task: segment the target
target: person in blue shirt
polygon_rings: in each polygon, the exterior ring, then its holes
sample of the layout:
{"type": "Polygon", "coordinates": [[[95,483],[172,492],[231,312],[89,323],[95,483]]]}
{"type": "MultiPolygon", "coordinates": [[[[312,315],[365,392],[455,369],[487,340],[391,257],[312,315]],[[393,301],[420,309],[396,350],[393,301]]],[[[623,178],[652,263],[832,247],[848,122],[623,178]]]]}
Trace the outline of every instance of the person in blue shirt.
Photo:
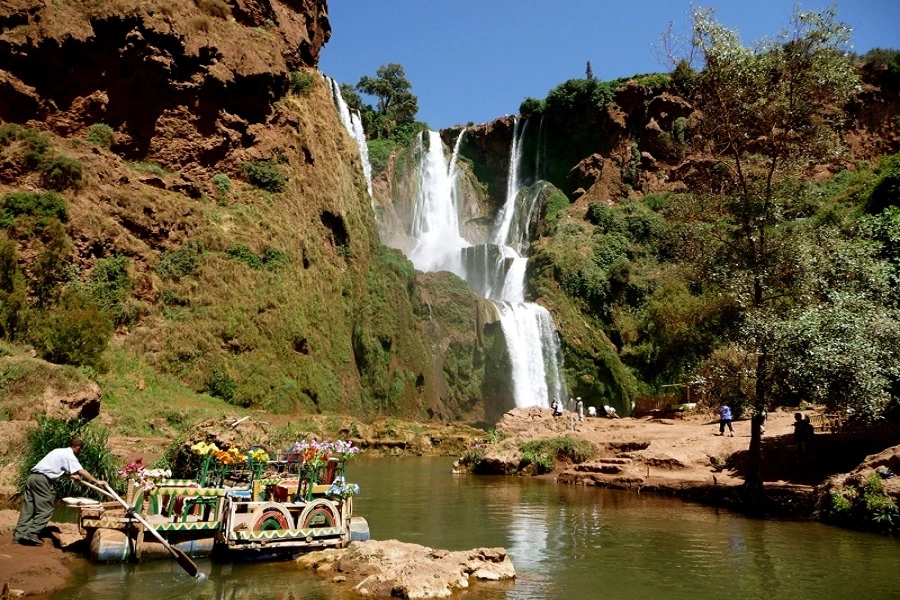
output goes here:
{"type": "Polygon", "coordinates": [[[734,431],[732,425],[732,413],[731,408],[726,404],[724,403],[720,405],[719,412],[720,416],[719,427],[719,436],[724,435],[724,432],[726,425],[730,432],[730,436],[734,438],[734,431]]]}

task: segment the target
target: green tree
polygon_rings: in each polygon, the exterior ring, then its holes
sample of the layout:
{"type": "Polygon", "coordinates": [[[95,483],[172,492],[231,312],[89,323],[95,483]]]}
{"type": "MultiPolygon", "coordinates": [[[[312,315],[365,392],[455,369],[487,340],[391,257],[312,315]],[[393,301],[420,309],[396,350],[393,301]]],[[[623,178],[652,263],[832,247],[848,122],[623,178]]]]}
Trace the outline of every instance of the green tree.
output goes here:
{"type": "Polygon", "coordinates": [[[343,98],[349,109],[362,112],[364,109],[364,104],[361,97],[353,86],[343,82],[339,87],[343,98]]]}
{"type": "Polygon", "coordinates": [[[76,366],[86,365],[99,369],[103,368],[102,355],[113,332],[113,322],[109,314],[99,310],[94,299],[71,286],[62,294],[58,303],[52,308],[40,314],[31,337],[42,358],[58,364],[68,364],[76,366]]]}
{"type": "Polygon", "coordinates": [[[408,123],[413,123],[418,110],[418,99],[411,91],[412,85],[406,77],[402,65],[391,63],[378,68],[375,77],[363,76],[355,88],[360,92],[377,98],[376,112],[382,118],[377,120],[378,129],[377,133],[378,137],[390,137],[397,124],[408,123]]]}
{"type": "Polygon", "coordinates": [[[696,9],[693,13],[693,44],[706,65],[697,75],[695,104],[704,116],[697,130],[704,150],[718,156],[720,183],[711,186],[707,218],[709,241],[707,256],[719,256],[716,265],[722,288],[740,309],[740,320],[748,325],[741,332],[742,341],[755,355],[753,413],[746,481],[749,487],[758,486],[762,418],[773,399],[771,391],[773,347],[778,337],[778,325],[805,299],[796,293],[797,245],[790,243],[794,221],[798,216],[798,199],[781,184],[811,162],[829,156],[839,148],[840,109],[851,95],[858,82],[847,53],[851,29],[836,21],[835,9],[829,8],[817,13],[795,11],[788,27],[776,38],[748,48],[742,45],[737,34],[716,22],[712,9],[696,9]]]}
{"type": "Polygon", "coordinates": [[[11,340],[16,340],[25,331],[27,304],[27,298],[25,278],[18,263],[18,254],[16,242],[3,236],[0,239],[0,335],[11,340]]]}
{"type": "Polygon", "coordinates": [[[70,261],[71,243],[61,222],[57,218],[52,218],[44,232],[45,236],[44,246],[40,251],[31,269],[31,287],[37,305],[40,309],[46,307],[54,302],[58,294],[60,287],[66,276],[66,272],[70,261]]]}

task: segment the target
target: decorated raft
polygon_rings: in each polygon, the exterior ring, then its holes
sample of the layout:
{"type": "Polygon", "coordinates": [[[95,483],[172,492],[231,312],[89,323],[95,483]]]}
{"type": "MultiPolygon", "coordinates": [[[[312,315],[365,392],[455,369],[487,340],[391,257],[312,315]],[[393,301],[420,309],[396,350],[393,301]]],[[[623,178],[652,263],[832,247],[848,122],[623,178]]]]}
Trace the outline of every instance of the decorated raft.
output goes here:
{"type": "Polygon", "coordinates": [[[344,548],[350,541],[370,539],[366,519],[353,516],[353,496],[360,490],[356,484],[346,483],[343,473],[346,463],[358,450],[348,442],[327,442],[299,442],[273,460],[264,448],[256,447],[244,453],[233,447],[223,451],[212,444],[196,444],[190,448],[199,462],[194,479],[172,479],[171,472],[145,469],[138,458],[119,473],[128,480],[125,501],[131,508],[127,511],[118,503],[78,502],[80,532],[90,539],[90,557],[99,562],[117,562],[171,557],[171,553],[131,514],[136,512],[172,545],[193,558],[217,554],[230,558],[263,559],[290,556],[327,547],[344,548]]]}

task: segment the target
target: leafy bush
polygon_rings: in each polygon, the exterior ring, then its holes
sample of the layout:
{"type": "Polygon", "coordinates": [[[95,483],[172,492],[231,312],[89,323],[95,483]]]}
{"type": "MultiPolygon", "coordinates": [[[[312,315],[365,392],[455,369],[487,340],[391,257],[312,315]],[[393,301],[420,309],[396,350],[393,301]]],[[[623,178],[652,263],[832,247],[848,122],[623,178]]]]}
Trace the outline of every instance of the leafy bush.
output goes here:
{"type": "Polygon", "coordinates": [[[17,243],[4,236],[0,236],[0,334],[7,339],[14,340],[24,333],[26,328],[28,308],[25,277],[18,263],[17,243]]]}
{"type": "Polygon", "coordinates": [[[290,83],[292,92],[297,95],[306,96],[312,91],[315,80],[311,73],[305,72],[294,71],[290,73],[290,83]]]}
{"type": "Polygon", "coordinates": [[[398,146],[393,140],[385,138],[368,140],[367,144],[368,148],[368,155],[373,175],[379,174],[387,168],[392,154],[398,146]]]}
{"type": "Polygon", "coordinates": [[[46,157],[50,150],[51,144],[47,135],[34,129],[24,128],[18,125],[9,123],[0,127],[0,144],[4,145],[8,145],[17,140],[22,141],[26,147],[26,151],[24,156],[27,164],[33,168],[37,168],[46,157]]]}
{"type": "Polygon", "coordinates": [[[870,530],[887,532],[900,530],[900,509],[895,501],[886,494],[882,480],[878,473],[872,472],[865,481],[834,489],[830,492],[827,513],[828,519],[834,522],[870,530]]]}
{"type": "Polygon", "coordinates": [[[242,244],[233,244],[225,251],[228,257],[243,263],[254,269],[260,269],[263,265],[262,259],[254,253],[246,246],[242,244]]]}
{"type": "Polygon", "coordinates": [[[223,173],[219,173],[214,175],[212,179],[212,183],[220,194],[225,194],[229,193],[232,189],[232,183],[229,176],[223,173]]]}
{"type": "Polygon", "coordinates": [[[23,216],[35,217],[37,225],[41,228],[45,227],[53,217],[63,222],[67,221],[68,217],[67,210],[67,202],[56,193],[52,191],[42,193],[20,191],[22,192],[9,192],[0,199],[0,228],[9,228],[18,217],[23,216]]]}
{"type": "Polygon", "coordinates": [[[98,123],[90,127],[87,137],[87,141],[91,142],[108,150],[111,146],[115,133],[112,127],[103,123],[98,123]]]}
{"type": "Polygon", "coordinates": [[[589,206],[586,217],[592,223],[603,233],[621,233],[625,231],[625,224],[620,214],[612,207],[605,203],[592,202],[589,206]]]}
{"type": "Polygon", "coordinates": [[[6,123],[0,126],[0,146],[7,146],[19,138],[22,127],[13,123],[6,123]]]}
{"type": "MultiPolygon", "coordinates": [[[[117,471],[119,467],[117,459],[107,448],[108,432],[102,427],[87,424],[79,420],[70,422],[42,417],[38,421],[38,426],[28,433],[23,461],[16,481],[17,489],[22,492],[32,467],[52,450],[69,446],[73,438],[78,437],[84,441],[84,445],[77,458],[82,467],[96,477],[113,483],[118,480],[117,471]]],[[[58,496],[78,496],[93,495],[83,486],[68,478],[59,478],[53,483],[58,496]]]]}
{"type": "Polygon", "coordinates": [[[603,109],[612,101],[615,91],[618,86],[618,82],[604,82],[594,79],[571,79],[559,85],[548,93],[545,103],[546,111],[557,113],[574,113],[593,110],[598,111],[603,109]]]}
{"type": "Polygon", "coordinates": [[[55,218],[51,218],[42,233],[43,245],[31,266],[29,282],[36,300],[38,307],[45,307],[54,302],[62,284],[70,276],[68,268],[71,263],[71,242],[61,222],[55,218]]]}
{"type": "Polygon", "coordinates": [[[42,162],[39,167],[43,174],[43,180],[45,185],[51,189],[59,191],[80,187],[83,183],[83,167],[80,161],[70,158],[62,156],[56,156],[42,162]]]}
{"type": "Polygon", "coordinates": [[[183,248],[173,251],[169,251],[162,253],[157,269],[158,274],[164,279],[170,279],[177,280],[194,272],[199,265],[204,251],[204,247],[202,242],[191,240],[183,248]]]}
{"type": "Polygon", "coordinates": [[[213,368],[206,380],[205,391],[213,396],[229,402],[233,401],[237,392],[237,384],[227,371],[221,367],[213,368]]]}
{"type": "Polygon", "coordinates": [[[286,182],[286,178],[281,172],[277,164],[271,161],[259,161],[257,162],[245,162],[242,166],[242,171],[252,185],[264,190],[276,193],[284,191],[286,182]]]}
{"type": "Polygon", "coordinates": [[[559,212],[566,208],[569,204],[569,199],[563,192],[558,189],[554,189],[547,199],[543,208],[544,219],[554,222],[559,212]]]}
{"type": "Polygon", "coordinates": [[[568,436],[563,436],[526,442],[520,445],[520,449],[523,453],[523,459],[520,468],[525,468],[532,465],[537,474],[547,473],[554,469],[556,459],[569,460],[575,463],[581,463],[593,457],[595,453],[595,449],[592,443],[583,439],[579,439],[568,436]]]}
{"type": "Polygon", "coordinates": [[[130,316],[125,303],[132,292],[133,280],[128,274],[129,259],[122,255],[114,255],[114,256],[98,260],[88,284],[88,291],[100,310],[111,314],[116,325],[124,324],[129,320],[130,316]]]}
{"type": "Polygon", "coordinates": [[[883,158],[879,167],[879,174],[868,201],[866,208],[869,213],[877,214],[890,206],[900,206],[900,154],[895,154],[883,158]]]}
{"type": "Polygon", "coordinates": [[[269,247],[266,250],[262,258],[262,262],[265,268],[270,271],[277,271],[287,264],[289,260],[287,253],[277,248],[269,247]]]}
{"type": "Polygon", "coordinates": [[[98,308],[95,301],[86,295],[75,290],[67,290],[59,304],[39,316],[31,337],[33,342],[41,357],[51,362],[78,366],[87,365],[98,369],[102,367],[101,356],[106,347],[113,330],[112,318],[98,308]]]}

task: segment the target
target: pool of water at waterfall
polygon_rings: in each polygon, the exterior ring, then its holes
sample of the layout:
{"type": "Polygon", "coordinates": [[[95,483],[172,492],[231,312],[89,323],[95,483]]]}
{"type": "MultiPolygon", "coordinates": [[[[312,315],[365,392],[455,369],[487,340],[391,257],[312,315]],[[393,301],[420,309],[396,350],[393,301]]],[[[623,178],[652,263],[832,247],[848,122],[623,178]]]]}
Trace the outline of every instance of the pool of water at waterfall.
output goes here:
{"type": "MultiPolygon", "coordinates": [[[[373,539],[393,539],[451,550],[505,546],[519,575],[514,582],[476,583],[454,597],[482,600],[527,600],[596,598],[741,599],[896,598],[900,587],[900,540],[807,522],[759,520],[666,497],[557,484],[553,480],[451,474],[451,458],[378,458],[358,457],[348,467],[348,480],[361,484],[362,492],[355,500],[354,513],[368,519],[373,539]]],[[[169,598],[345,600],[358,597],[287,563],[219,563],[197,560],[205,579],[191,580],[172,560],[107,566],[77,561],[74,587],[54,595],[53,599],[115,600],[161,600],[169,598]]]]}

